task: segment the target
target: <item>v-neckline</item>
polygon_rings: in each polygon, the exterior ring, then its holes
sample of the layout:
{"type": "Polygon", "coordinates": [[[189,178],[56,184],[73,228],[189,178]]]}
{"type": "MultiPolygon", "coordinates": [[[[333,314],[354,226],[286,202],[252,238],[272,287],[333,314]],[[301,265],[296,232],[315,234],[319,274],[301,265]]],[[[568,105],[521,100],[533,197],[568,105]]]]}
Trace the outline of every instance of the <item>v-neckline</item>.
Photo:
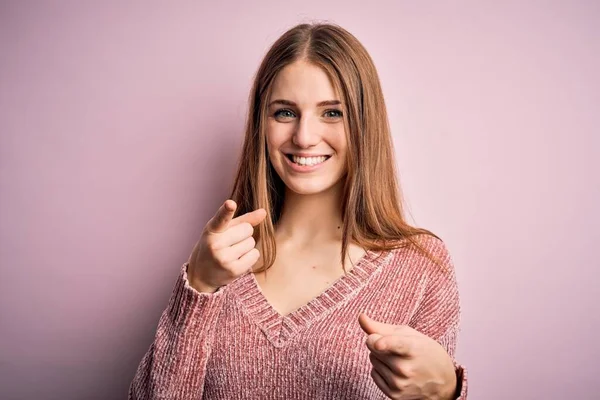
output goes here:
{"type": "Polygon", "coordinates": [[[283,347],[296,333],[309,326],[316,321],[328,315],[335,309],[352,298],[358,291],[383,264],[382,259],[387,259],[381,251],[367,250],[364,255],[359,259],[348,273],[341,276],[319,294],[308,302],[286,315],[281,315],[269,302],[262,291],[254,273],[249,272],[242,276],[235,282],[233,290],[248,317],[264,332],[270,342],[276,347],[283,347]]]}

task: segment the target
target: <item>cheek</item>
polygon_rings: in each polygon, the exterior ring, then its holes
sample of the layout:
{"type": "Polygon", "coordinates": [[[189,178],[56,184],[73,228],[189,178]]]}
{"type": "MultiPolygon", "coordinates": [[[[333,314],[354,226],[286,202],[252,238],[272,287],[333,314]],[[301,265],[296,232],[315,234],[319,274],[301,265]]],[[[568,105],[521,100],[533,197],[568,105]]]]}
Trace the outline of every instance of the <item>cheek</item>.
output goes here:
{"type": "Polygon", "coordinates": [[[279,158],[280,152],[279,150],[283,144],[282,138],[280,132],[269,127],[267,128],[266,135],[266,142],[268,153],[269,158],[272,163],[276,163],[278,158],[279,158]]]}
{"type": "Polygon", "coordinates": [[[343,125],[341,125],[338,127],[336,126],[335,128],[328,132],[329,143],[334,149],[338,154],[345,154],[347,150],[347,140],[345,135],[345,131],[343,125]]]}
{"type": "Polygon", "coordinates": [[[283,124],[274,122],[270,122],[267,126],[266,133],[266,139],[268,148],[270,152],[275,152],[283,146],[286,142],[290,141],[292,136],[293,130],[292,124],[283,124]]]}

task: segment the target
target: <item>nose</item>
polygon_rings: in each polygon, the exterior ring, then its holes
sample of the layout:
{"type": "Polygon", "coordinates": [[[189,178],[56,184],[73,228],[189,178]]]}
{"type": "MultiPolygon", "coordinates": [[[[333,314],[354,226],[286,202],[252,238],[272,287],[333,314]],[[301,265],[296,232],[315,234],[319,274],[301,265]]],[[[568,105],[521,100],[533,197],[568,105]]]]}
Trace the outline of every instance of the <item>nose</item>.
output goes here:
{"type": "Polygon", "coordinates": [[[308,116],[303,116],[299,118],[297,126],[292,138],[292,142],[296,145],[301,148],[307,148],[312,147],[318,144],[321,140],[320,135],[318,132],[318,123],[313,123],[308,116]]]}

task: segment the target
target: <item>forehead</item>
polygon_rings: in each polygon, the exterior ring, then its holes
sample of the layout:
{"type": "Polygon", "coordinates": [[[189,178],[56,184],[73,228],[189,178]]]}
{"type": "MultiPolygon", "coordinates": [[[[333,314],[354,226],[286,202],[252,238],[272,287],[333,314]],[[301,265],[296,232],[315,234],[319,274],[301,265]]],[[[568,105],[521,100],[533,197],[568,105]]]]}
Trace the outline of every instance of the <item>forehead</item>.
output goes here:
{"type": "Polygon", "coordinates": [[[311,105],[322,101],[331,100],[339,100],[331,81],[326,72],[320,67],[305,61],[297,61],[286,66],[279,72],[274,81],[270,100],[279,99],[283,99],[292,101],[300,105],[311,105]]]}

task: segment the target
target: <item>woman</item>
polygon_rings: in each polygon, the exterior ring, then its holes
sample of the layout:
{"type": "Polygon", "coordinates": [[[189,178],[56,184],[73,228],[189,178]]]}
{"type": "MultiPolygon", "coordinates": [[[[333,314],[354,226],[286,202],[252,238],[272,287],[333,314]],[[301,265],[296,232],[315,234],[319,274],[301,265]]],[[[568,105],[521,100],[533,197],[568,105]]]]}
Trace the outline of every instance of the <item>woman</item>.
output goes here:
{"type": "Polygon", "coordinates": [[[460,319],[459,297],[452,262],[442,242],[430,232],[409,226],[403,217],[396,178],[391,137],[381,87],[371,58],[356,38],[342,28],[330,24],[302,25],[292,28],[276,41],[261,63],[252,89],[244,146],[232,194],[206,226],[187,263],[183,266],[168,306],[161,317],[153,344],[142,360],[130,388],[129,399],[466,399],[466,373],[453,359],[460,319]]]}

